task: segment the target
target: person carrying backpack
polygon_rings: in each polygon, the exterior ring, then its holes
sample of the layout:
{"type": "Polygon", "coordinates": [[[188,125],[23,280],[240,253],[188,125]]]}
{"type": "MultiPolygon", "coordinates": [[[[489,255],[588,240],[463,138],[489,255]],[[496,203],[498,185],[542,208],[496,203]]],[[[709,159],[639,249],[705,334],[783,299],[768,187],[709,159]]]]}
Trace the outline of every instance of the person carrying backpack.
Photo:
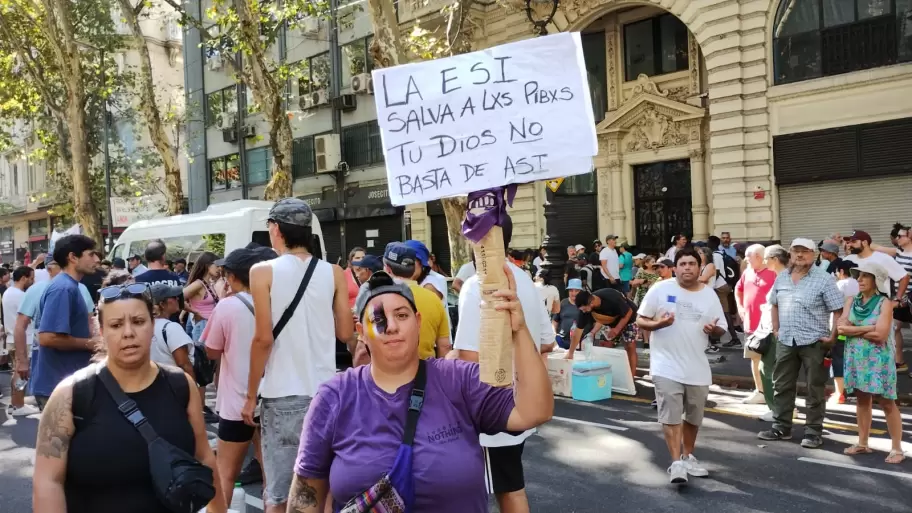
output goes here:
{"type": "Polygon", "coordinates": [[[175,286],[164,283],[155,283],[151,288],[155,316],[153,338],[150,353],[152,361],[160,364],[178,367],[194,378],[194,346],[193,341],[179,323],[170,320],[171,316],[181,310],[180,301],[183,295],[183,289],[179,286],[175,286]]]}
{"type": "MultiPolygon", "coordinates": [[[[727,348],[742,348],[742,343],[735,328],[734,316],[737,312],[733,293],[741,275],[740,265],[737,260],[721,249],[721,238],[714,236],[709,236],[707,243],[712,252],[712,259],[716,272],[717,279],[715,281],[714,289],[722,305],[732,340],[722,345],[727,348]]],[[[711,340],[712,345],[716,345],[719,340],[711,340]]]]}

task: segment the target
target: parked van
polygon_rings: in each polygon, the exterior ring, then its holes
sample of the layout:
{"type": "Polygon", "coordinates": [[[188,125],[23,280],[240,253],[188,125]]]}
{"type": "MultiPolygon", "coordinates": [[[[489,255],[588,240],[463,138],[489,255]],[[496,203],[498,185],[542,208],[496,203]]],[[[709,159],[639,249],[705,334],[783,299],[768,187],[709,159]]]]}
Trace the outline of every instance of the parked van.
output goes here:
{"type": "MultiPolygon", "coordinates": [[[[148,243],[159,238],[167,245],[166,259],[173,261],[183,257],[191,264],[201,252],[209,251],[221,257],[233,250],[244,247],[252,241],[267,247],[271,245],[266,225],[269,210],[274,203],[269,201],[240,200],[210,205],[204,212],[134,222],[120,235],[109,258],[128,258],[133,255],[142,256],[148,243]]],[[[319,259],[326,253],[319,220],[313,215],[312,227],[314,237],[313,252],[319,259]]]]}

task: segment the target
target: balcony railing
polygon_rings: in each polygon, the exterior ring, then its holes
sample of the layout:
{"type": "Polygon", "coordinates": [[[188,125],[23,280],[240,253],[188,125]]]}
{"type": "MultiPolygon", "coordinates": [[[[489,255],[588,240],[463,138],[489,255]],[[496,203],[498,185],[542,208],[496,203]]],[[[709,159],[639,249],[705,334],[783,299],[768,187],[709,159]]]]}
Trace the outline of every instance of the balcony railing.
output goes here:
{"type": "Polygon", "coordinates": [[[898,29],[896,17],[890,14],[853,23],[825,29],[821,33],[821,54],[822,74],[826,76],[891,65],[898,62],[898,29]]]}

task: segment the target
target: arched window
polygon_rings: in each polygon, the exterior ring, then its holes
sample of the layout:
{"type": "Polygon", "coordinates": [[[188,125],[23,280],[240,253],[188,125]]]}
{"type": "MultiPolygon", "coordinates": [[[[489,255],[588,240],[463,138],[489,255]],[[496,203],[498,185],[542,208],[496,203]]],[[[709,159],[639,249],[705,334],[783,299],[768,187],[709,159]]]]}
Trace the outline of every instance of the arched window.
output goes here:
{"type": "Polygon", "coordinates": [[[912,0],[780,0],[772,35],[774,42],[774,84],[783,84],[912,61],[912,0]]]}

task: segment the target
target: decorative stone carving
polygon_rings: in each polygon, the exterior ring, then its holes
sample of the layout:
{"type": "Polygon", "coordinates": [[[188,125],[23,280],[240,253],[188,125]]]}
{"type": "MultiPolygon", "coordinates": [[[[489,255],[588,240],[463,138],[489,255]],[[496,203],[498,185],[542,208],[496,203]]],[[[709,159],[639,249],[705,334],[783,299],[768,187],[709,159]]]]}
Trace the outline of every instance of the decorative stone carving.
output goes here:
{"type": "Polygon", "coordinates": [[[690,83],[691,95],[695,95],[700,93],[699,71],[699,46],[694,35],[688,31],[688,59],[690,75],[690,83]]]}
{"type": "Polygon", "coordinates": [[[609,160],[607,163],[607,168],[609,172],[619,172],[620,170],[620,161],[618,160],[609,160]]]}
{"type": "Polygon", "coordinates": [[[654,104],[646,103],[643,111],[634,124],[630,127],[629,132],[625,139],[624,147],[626,151],[633,151],[656,150],[663,147],[686,144],[688,140],[687,132],[682,130],[680,124],[673,121],[672,116],[657,110],[654,104]]]}
{"type": "Polygon", "coordinates": [[[668,92],[660,91],[657,85],[645,74],[639,74],[637,78],[637,83],[634,88],[632,93],[631,98],[641,94],[650,94],[662,97],[668,97],[668,92]]]}
{"type": "Polygon", "coordinates": [[[690,150],[689,155],[690,159],[695,161],[704,162],[704,152],[702,148],[695,148],[690,150]]]}
{"type": "Polygon", "coordinates": [[[618,104],[617,91],[617,85],[618,79],[616,66],[617,58],[616,53],[620,47],[617,43],[618,32],[606,32],[606,55],[607,61],[608,111],[616,109],[618,104]]]}
{"type": "Polygon", "coordinates": [[[691,87],[689,86],[683,86],[677,87],[666,89],[667,97],[671,99],[678,101],[683,101],[690,96],[691,87]]]}
{"type": "Polygon", "coordinates": [[[605,212],[610,202],[610,197],[609,193],[610,187],[606,186],[609,182],[610,178],[610,172],[608,168],[598,168],[597,170],[598,184],[600,184],[597,188],[599,192],[599,210],[605,212]]]}

